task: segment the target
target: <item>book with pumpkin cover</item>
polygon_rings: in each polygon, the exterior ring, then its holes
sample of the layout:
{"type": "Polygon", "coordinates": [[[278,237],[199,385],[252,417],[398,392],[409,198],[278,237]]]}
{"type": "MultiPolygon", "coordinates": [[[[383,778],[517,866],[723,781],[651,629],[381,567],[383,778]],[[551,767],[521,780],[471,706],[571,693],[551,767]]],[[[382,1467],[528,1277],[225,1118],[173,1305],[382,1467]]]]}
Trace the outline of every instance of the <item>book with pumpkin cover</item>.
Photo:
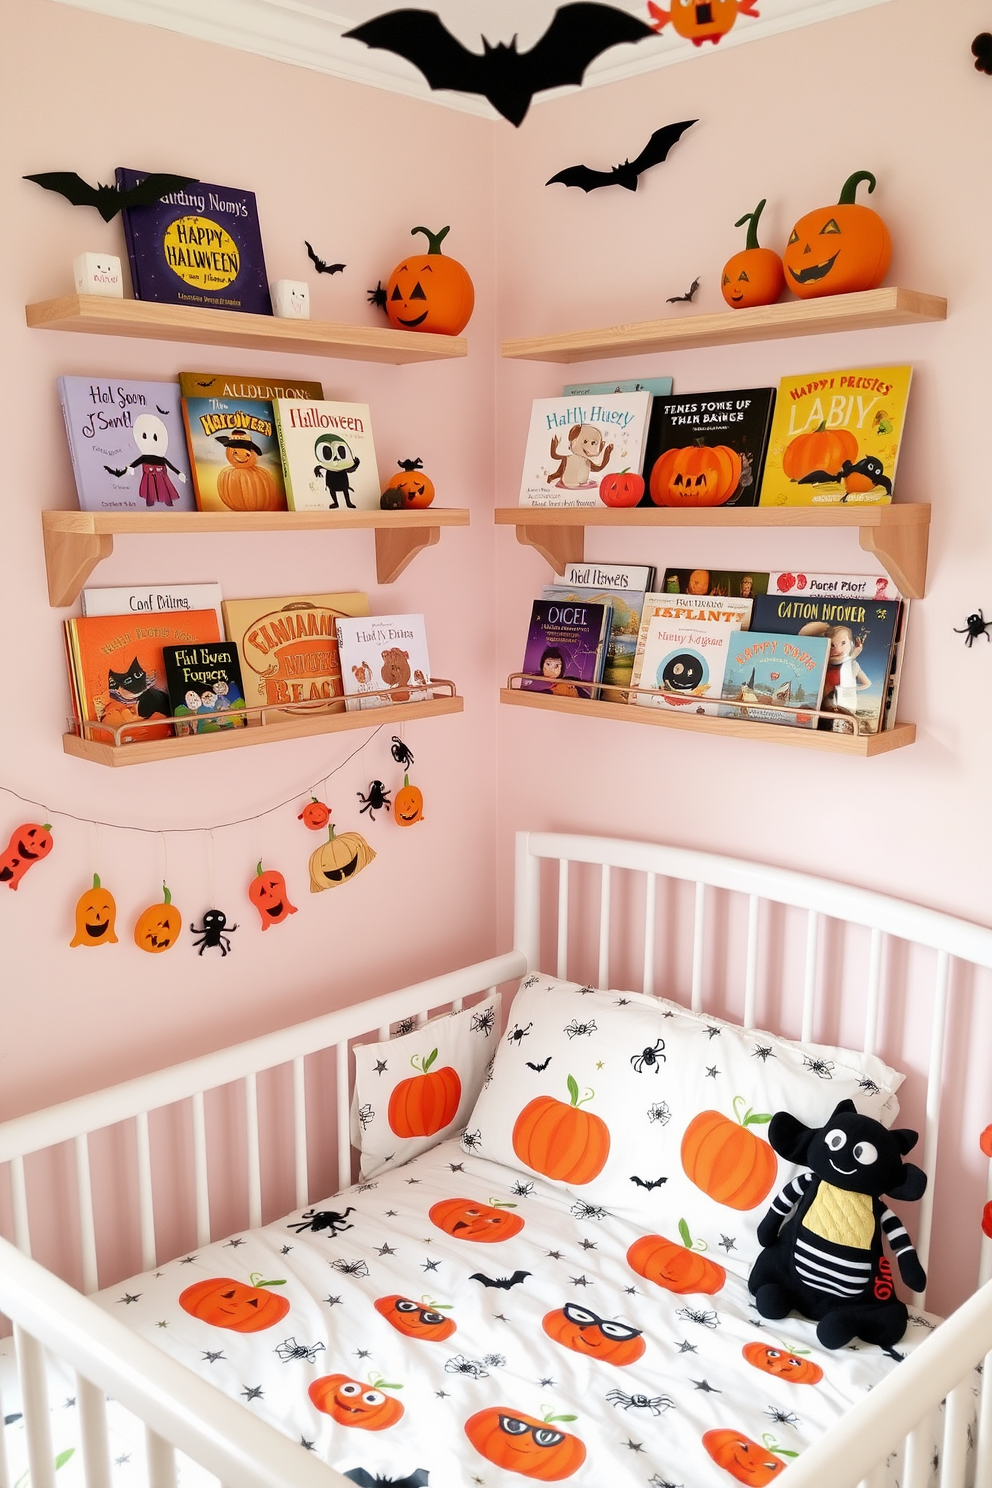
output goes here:
{"type": "Polygon", "coordinates": [[[246,707],[237,646],[229,642],[173,645],[162,648],[171,710],[175,718],[189,718],[191,722],[177,725],[177,734],[204,734],[247,725],[244,713],[246,707]]]}
{"type": "Polygon", "coordinates": [[[674,395],[654,400],[646,444],[644,473],[647,490],[641,505],[682,506],[757,506],[776,394],[773,387],[674,395]]]}
{"type": "Polygon", "coordinates": [[[600,695],[603,701],[627,702],[627,693],[612,690],[630,684],[640,627],[645,592],[630,592],[625,589],[559,584],[542,587],[541,600],[556,600],[575,603],[588,602],[608,605],[611,610],[610,625],[604,651],[601,679],[604,684],[612,684],[609,691],[605,685],[600,695]]]}
{"type": "Polygon", "coordinates": [[[305,401],[279,397],[272,402],[278,432],[287,500],[291,510],[380,510],[380,486],[368,404],[327,401],[305,401]]]}
{"type": "Polygon", "coordinates": [[[227,639],[237,647],[244,684],[245,701],[248,707],[267,706],[288,712],[310,710],[318,703],[327,704],[327,711],[343,711],[343,687],[335,622],[343,617],[368,615],[369,605],[365,592],[351,592],[227,600],[221,603],[227,639]]]}
{"type": "Polygon", "coordinates": [[[149,382],[119,378],[61,376],[57,383],[67,433],[80,510],[98,511],[121,510],[192,511],[196,506],[180,406],[180,392],[175,382],[149,382]]]}
{"type": "Polygon", "coordinates": [[[830,647],[829,639],[821,635],[797,636],[751,631],[737,632],[727,653],[718,716],[739,720],[809,728],[817,727],[815,712],[820,708],[830,647]]]}
{"type": "Polygon", "coordinates": [[[285,381],[231,374],[185,372],[179,374],[182,414],[191,461],[196,502],[201,511],[266,511],[287,509],[278,437],[271,400],[284,395],[306,400],[323,398],[322,384],[310,380],[285,381]]]}
{"type": "Polygon", "coordinates": [[[620,477],[629,472],[641,475],[652,394],[644,390],[629,393],[534,399],[524,459],[519,500],[521,506],[562,507],[601,507],[600,484],[609,477],[620,477]]]}
{"type": "Polygon", "coordinates": [[[656,617],[650,619],[642,629],[643,638],[637,662],[636,686],[657,691],[656,697],[643,691],[629,696],[630,703],[685,714],[689,712],[714,716],[720,695],[727,655],[740,636],[737,629],[723,624],[656,617]]]}
{"type": "Polygon", "coordinates": [[[910,365],[851,369],[786,377],[781,380],[760,496],[760,505],[883,504],[891,502],[912,374],[910,365]]]}

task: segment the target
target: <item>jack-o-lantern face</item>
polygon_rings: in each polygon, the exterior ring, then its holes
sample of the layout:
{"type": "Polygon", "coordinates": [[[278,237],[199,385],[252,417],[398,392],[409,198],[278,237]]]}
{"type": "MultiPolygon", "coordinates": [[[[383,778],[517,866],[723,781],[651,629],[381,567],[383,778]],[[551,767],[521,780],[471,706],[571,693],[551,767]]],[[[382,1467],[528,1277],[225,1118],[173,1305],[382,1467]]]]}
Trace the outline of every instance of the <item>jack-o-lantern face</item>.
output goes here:
{"type": "Polygon", "coordinates": [[[440,1201],[431,1207],[428,1216],[434,1225],[453,1238],[482,1243],[496,1243],[513,1237],[524,1228],[524,1219],[510,1210],[515,1206],[497,1204],[494,1200],[488,1206],[470,1199],[454,1198],[440,1201]]]}
{"type": "Polygon", "coordinates": [[[376,853],[362,836],[355,832],[346,832],[336,837],[333,823],[329,829],[329,840],[313,852],[309,862],[311,892],[318,892],[349,882],[376,857],[376,853]]]}
{"type": "Polygon", "coordinates": [[[262,865],[260,860],[256,868],[256,874],[249,887],[248,892],[249,899],[259,912],[263,931],[267,930],[271,925],[282,923],[292,914],[297,913],[297,908],[290,903],[285,879],[282,873],[272,870],[262,871],[262,865]]]}
{"type": "Polygon", "coordinates": [[[418,787],[410,785],[407,774],[405,775],[403,787],[397,792],[394,801],[394,820],[396,824],[404,827],[423,821],[423,796],[418,787]]]}
{"type": "Polygon", "coordinates": [[[372,1431],[384,1430],[395,1424],[404,1415],[404,1407],[395,1397],[386,1394],[384,1390],[400,1388],[380,1381],[371,1385],[353,1379],[343,1374],[335,1374],[313,1381],[308,1392],[314,1405],[342,1426],[372,1431]]]}
{"type": "Polygon", "coordinates": [[[98,873],[93,875],[93,887],[82,895],[77,902],[75,910],[75,933],[69,947],[84,946],[96,947],[101,945],[118,943],[115,932],[116,904],[113,895],[102,887],[98,873]]]}
{"type": "Polygon", "coordinates": [[[733,27],[739,14],[757,15],[753,8],[754,0],[670,0],[670,12],[649,0],[648,7],[655,29],[661,31],[670,21],[677,34],[692,41],[696,47],[707,41],[717,44],[733,27]]]}
{"type": "Polygon", "coordinates": [[[815,1385],[823,1379],[823,1369],[810,1359],[800,1357],[786,1350],[774,1348],[757,1341],[744,1345],[742,1351],[743,1357],[748,1363],[764,1372],[781,1378],[791,1383],[815,1385]]]}
{"type": "Polygon", "coordinates": [[[9,888],[16,890],[21,879],[31,866],[51,852],[53,844],[50,824],[23,823],[15,828],[11,834],[7,847],[0,859],[0,883],[6,883],[9,888]]]}
{"type": "Polygon", "coordinates": [[[544,1482],[556,1482],[573,1475],[586,1460],[586,1447],[578,1437],[557,1429],[556,1422],[573,1422],[574,1416],[550,1416],[544,1421],[500,1406],[477,1412],[465,1422],[465,1432],[475,1449],[495,1466],[544,1482]]]}
{"type": "Polygon", "coordinates": [[[426,1341],[443,1341],[453,1335],[456,1330],[456,1322],[438,1310],[438,1306],[429,1304],[426,1300],[419,1303],[397,1294],[376,1299],[373,1306],[395,1329],[405,1336],[426,1341]]]}
{"type": "Polygon", "coordinates": [[[423,463],[420,458],[399,460],[400,473],[391,478],[384,489],[380,503],[382,509],[424,509],[432,504],[435,494],[435,487],[430,477],[423,472],[423,463]],[[392,498],[398,495],[400,499],[395,504],[392,498]]]}
{"type": "Polygon", "coordinates": [[[785,282],[782,261],[772,249],[759,247],[757,235],[757,224],[766,203],[764,198],[752,213],[745,214],[735,225],[739,227],[747,223],[748,229],[745,249],[733,255],[724,267],[721,284],[721,291],[726,302],[734,309],[752,307],[774,303],[781,293],[785,282]]]}
{"type": "Polygon", "coordinates": [[[264,1330],[280,1322],[291,1309],[287,1298],[266,1289],[286,1285],[284,1280],[263,1280],[258,1273],[252,1273],[249,1286],[230,1278],[214,1278],[198,1282],[185,1289],[179,1297],[180,1306],[189,1314],[209,1324],[241,1333],[251,1333],[264,1330]]]}
{"type": "Polygon", "coordinates": [[[645,1344],[640,1330],[615,1321],[603,1319],[589,1309],[568,1302],[563,1308],[547,1313],[542,1320],[543,1330],[556,1342],[576,1352],[621,1367],[634,1363],[645,1351],[645,1344]]]}
{"type": "Polygon", "coordinates": [[[302,821],[309,830],[321,830],[328,824],[331,813],[327,805],[313,797],[297,818],[302,821]]]}
{"type": "Polygon", "coordinates": [[[176,945],[182,928],[182,917],[177,907],[172,904],[171,892],[163,882],[164,899],[162,903],[149,906],[139,916],[134,928],[134,940],[139,949],[152,954],[161,954],[176,945]]]}
{"type": "Polygon", "coordinates": [[[724,504],[737,492],[742,472],[741,454],[727,446],[694,445],[665,451],[655,463],[650,476],[649,489],[652,501],[657,505],[675,507],[679,506],[710,507],[724,504]]]}
{"type": "Polygon", "coordinates": [[[857,187],[863,181],[868,181],[870,193],[875,187],[875,177],[869,172],[856,172],[845,182],[838,204],[818,209],[805,215],[795,224],[783,256],[787,283],[796,295],[806,298],[868,290],[880,285],[888,269],[891,257],[891,239],[886,225],[878,214],[856,202],[857,187]]]}
{"type": "Polygon", "coordinates": [[[448,226],[436,234],[424,227],[415,227],[410,234],[424,233],[428,240],[428,254],[409,257],[395,267],[387,283],[385,308],[390,322],[397,329],[458,335],[468,322],[474,307],[474,289],[468,273],[458,261],[443,256],[440,245],[449,230],[448,226]]]}
{"type": "Polygon", "coordinates": [[[752,1488],[762,1488],[784,1471],[786,1464],[783,1458],[799,1455],[773,1445],[774,1438],[766,1437],[764,1444],[757,1443],[742,1433],[729,1429],[717,1429],[703,1434],[702,1444],[713,1460],[738,1481],[752,1488]]]}

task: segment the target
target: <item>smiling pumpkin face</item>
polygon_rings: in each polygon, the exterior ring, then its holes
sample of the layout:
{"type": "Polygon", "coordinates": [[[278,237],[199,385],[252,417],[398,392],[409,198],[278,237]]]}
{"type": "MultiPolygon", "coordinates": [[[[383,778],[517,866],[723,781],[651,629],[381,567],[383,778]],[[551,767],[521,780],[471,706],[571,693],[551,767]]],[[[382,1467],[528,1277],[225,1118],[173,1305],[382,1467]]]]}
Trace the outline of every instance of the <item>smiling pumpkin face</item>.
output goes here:
{"type": "Polygon", "coordinates": [[[783,256],[787,285],[798,297],[807,298],[869,290],[880,285],[888,270],[892,248],[889,232],[881,217],[869,208],[856,203],[856,191],[861,181],[868,181],[869,193],[875,189],[875,177],[869,172],[855,172],[844,184],[838,204],[818,209],[805,215],[794,226],[783,256]]]}
{"type": "Polygon", "coordinates": [[[249,887],[248,892],[249,899],[259,912],[263,932],[272,925],[284,922],[289,915],[297,913],[297,907],[290,903],[284,875],[278,871],[270,870],[263,872],[260,860],[256,868],[256,874],[249,887]]]}
{"type": "Polygon", "coordinates": [[[453,1318],[448,1317],[427,1299],[417,1302],[398,1293],[375,1300],[374,1307],[397,1331],[407,1337],[428,1341],[444,1341],[455,1333],[457,1326],[453,1318]]]}
{"type": "Polygon", "coordinates": [[[343,1374],[335,1374],[313,1381],[308,1392],[314,1405],[342,1426],[372,1431],[384,1430],[396,1423],[404,1415],[404,1406],[394,1397],[386,1394],[383,1388],[358,1381],[343,1374]]]}
{"type": "Polygon", "coordinates": [[[442,255],[440,244],[450,229],[446,227],[436,234],[423,227],[411,229],[411,234],[423,233],[428,239],[428,254],[408,257],[394,268],[387,284],[385,309],[391,325],[402,330],[458,335],[468,322],[474,307],[474,287],[466,270],[458,261],[442,255]]]}
{"type": "Polygon", "coordinates": [[[716,43],[734,27],[739,10],[738,0],[671,0],[671,22],[676,33],[698,45],[708,40],[716,43]]]}
{"type": "Polygon", "coordinates": [[[102,887],[98,873],[93,875],[93,887],[84,893],[77,902],[75,912],[75,933],[69,947],[85,946],[94,947],[106,944],[117,944],[117,937],[115,931],[116,905],[113,895],[102,887]]]}
{"type": "Polygon", "coordinates": [[[47,856],[51,852],[53,843],[50,824],[23,823],[13,829],[5,851],[0,858],[0,883],[6,883],[9,888],[16,890],[22,877],[33,864],[47,856]]]}
{"type": "Polygon", "coordinates": [[[346,832],[336,836],[333,824],[329,828],[329,840],[313,852],[309,861],[311,892],[318,892],[347,883],[366,867],[376,857],[376,853],[358,832],[346,832]]]}
{"type": "Polygon", "coordinates": [[[506,1240],[518,1234],[524,1227],[524,1220],[510,1210],[514,1206],[482,1203],[465,1198],[452,1198],[435,1203],[429,1211],[429,1218],[434,1225],[453,1238],[480,1243],[494,1243],[506,1240]]]}
{"type": "Polygon", "coordinates": [[[621,1367],[632,1364],[645,1353],[645,1344],[640,1330],[619,1322],[603,1319],[589,1309],[569,1302],[564,1307],[546,1314],[542,1320],[542,1327],[546,1334],[559,1344],[576,1352],[621,1367]]]}
{"type": "Polygon", "coordinates": [[[148,907],[140,914],[134,928],[134,940],[139,949],[151,954],[160,954],[175,946],[182,928],[182,917],[177,907],[172,904],[171,892],[163,882],[164,902],[148,907]]]}
{"type": "Polygon", "coordinates": [[[405,774],[403,787],[397,792],[394,801],[394,820],[397,825],[406,827],[423,820],[423,796],[418,787],[410,785],[408,778],[405,774]]]}

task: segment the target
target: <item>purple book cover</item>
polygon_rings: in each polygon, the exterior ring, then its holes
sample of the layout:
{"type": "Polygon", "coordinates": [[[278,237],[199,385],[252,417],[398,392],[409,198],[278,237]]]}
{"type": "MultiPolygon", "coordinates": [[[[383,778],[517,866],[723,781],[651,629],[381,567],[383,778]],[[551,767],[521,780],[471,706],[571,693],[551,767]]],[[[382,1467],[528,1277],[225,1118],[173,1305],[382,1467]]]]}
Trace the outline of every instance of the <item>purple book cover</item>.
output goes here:
{"type": "Polygon", "coordinates": [[[609,629],[612,606],[602,604],[555,600],[534,601],[522,670],[543,680],[523,680],[522,686],[527,689],[570,697],[591,697],[592,691],[577,684],[599,682],[605,656],[604,641],[609,629]]]}
{"type": "MultiPolygon", "coordinates": [[[[122,215],[135,299],[218,308],[267,315],[272,314],[254,192],[199,182],[169,193],[151,206],[125,209],[122,215]]],[[[138,184],[148,173],[119,167],[116,171],[117,188],[127,190],[138,184]]]]}
{"type": "Polygon", "coordinates": [[[178,384],[100,377],[62,377],[57,380],[67,431],[80,509],[91,511],[133,510],[190,511],[197,510],[187,451],[178,384]]]}

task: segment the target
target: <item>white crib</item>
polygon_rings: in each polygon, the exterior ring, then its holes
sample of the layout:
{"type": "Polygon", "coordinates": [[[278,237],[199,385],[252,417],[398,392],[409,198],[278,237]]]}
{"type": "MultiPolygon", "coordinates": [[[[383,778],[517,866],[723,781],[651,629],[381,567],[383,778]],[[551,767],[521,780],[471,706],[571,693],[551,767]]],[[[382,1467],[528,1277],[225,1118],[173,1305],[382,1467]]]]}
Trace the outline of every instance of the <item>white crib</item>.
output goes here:
{"type": "MultiPolygon", "coordinates": [[[[223,1087],[238,1092],[241,1155],[236,1196],[253,1227],[288,1207],[265,1213],[268,1107],[279,1102],[292,1152],[292,1202],[300,1209],[335,1185],[315,1154],[315,1121],[336,1112],[336,1183],[351,1184],[349,1043],[370,1034],[388,1038],[391,1025],[449,1008],[541,967],[563,976],[577,971],[600,987],[631,985],[726,1014],[736,998],[740,1022],[811,1040],[825,1017],[838,1030],[863,1011],[863,1048],[875,1053],[884,1011],[901,1013],[925,976],[931,983],[922,1158],[930,1183],[920,1210],[916,1248],[928,1264],[942,1107],[954,1082],[944,1079],[945,1035],[957,977],[992,971],[992,930],[863,890],[750,862],[646,843],[549,833],[519,833],[516,848],[515,949],[506,954],[1,1125],[0,1164],[7,1169],[12,1239],[0,1239],[0,1312],[13,1323],[32,1488],[56,1488],[46,1378],[46,1350],[77,1372],[86,1488],[113,1488],[105,1400],[110,1395],[145,1422],[149,1488],[176,1488],[176,1449],[191,1457],[230,1488],[350,1488],[346,1479],[93,1305],[85,1296],[129,1272],[100,1259],[100,1204],[112,1203],[134,1228],[142,1270],[159,1264],[164,1179],[150,1121],[166,1107],[181,1113],[188,1136],[183,1157],[197,1247],[228,1231],[216,1223],[215,1132],[207,1096],[223,1087]],[[65,1145],[74,1160],[79,1255],[72,1260],[83,1294],[32,1258],[31,1164],[65,1145]],[[90,1168],[94,1135],[112,1127],[126,1131],[130,1169],[110,1200],[104,1175],[96,1185],[90,1168]],[[780,996],[783,1020],[798,1017],[798,1027],[778,1027],[768,1008],[792,979],[802,987],[799,1008],[780,996]]],[[[906,1443],[901,1488],[925,1488],[932,1479],[931,1423],[943,1412],[940,1488],[992,1488],[992,1388],[983,1388],[975,1431],[971,1370],[992,1361],[992,1287],[982,1284],[966,1303],[835,1428],[788,1469],[791,1488],[872,1488],[888,1455],[906,1443]]],[[[984,1241],[979,1283],[992,1272],[992,1244],[984,1241]]],[[[11,1488],[4,1453],[0,1448],[0,1488],[11,1488]]]]}

